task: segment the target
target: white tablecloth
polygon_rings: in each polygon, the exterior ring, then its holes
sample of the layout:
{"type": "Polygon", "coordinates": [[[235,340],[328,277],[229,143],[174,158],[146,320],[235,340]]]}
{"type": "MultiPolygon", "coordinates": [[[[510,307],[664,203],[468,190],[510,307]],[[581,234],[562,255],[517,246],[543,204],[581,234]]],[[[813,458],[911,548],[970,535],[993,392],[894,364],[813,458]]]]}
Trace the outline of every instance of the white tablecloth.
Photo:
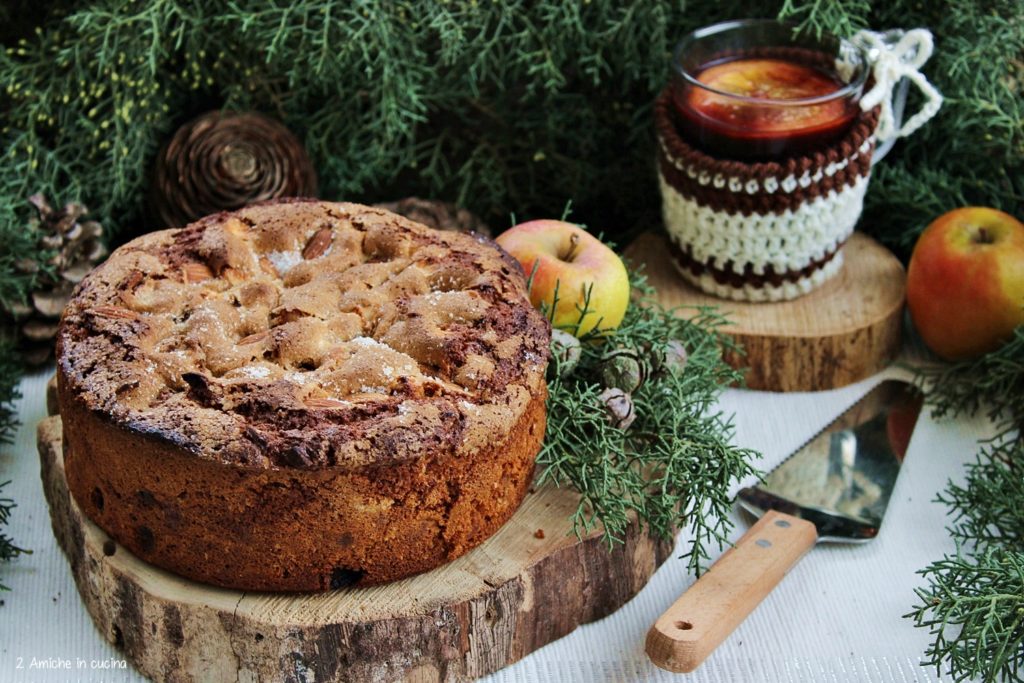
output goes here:
{"type": "MultiPolygon", "coordinates": [[[[984,419],[937,422],[923,413],[910,446],[879,537],[865,546],[821,545],[813,549],[723,645],[695,673],[679,677],[657,669],[647,660],[642,647],[648,627],[693,580],[681,560],[669,559],[640,594],[615,614],[582,628],[490,677],[493,683],[587,681],[787,682],[791,681],[938,681],[934,669],[919,666],[930,636],[901,617],[916,603],[913,588],[923,583],[915,572],[953,548],[944,506],[932,501],[948,479],[962,480],[964,467],[977,450],[976,440],[992,433],[984,419]]],[[[17,501],[8,533],[34,553],[0,566],[0,575],[13,591],[0,594],[0,681],[138,681],[144,679],[132,669],[93,669],[98,665],[124,662],[122,656],[100,636],[80,600],[67,563],[54,539],[41,487],[34,426],[45,414],[45,385],[48,373],[39,373],[22,381],[23,398],[18,405],[21,424],[13,444],[0,446],[0,480],[13,479],[2,495],[17,501]],[[32,660],[70,659],[73,670],[45,671],[29,669],[32,660]]],[[[737,443],[763,452],[762,469],[768,470],[882,378],[901,373],[893,369],[847,388],[812,394],[780,394],[726,390],[719,407],[735,417],[737,443]]],[[[736,516],[735,539],[745,530],[748,519],[736,516]]]]}

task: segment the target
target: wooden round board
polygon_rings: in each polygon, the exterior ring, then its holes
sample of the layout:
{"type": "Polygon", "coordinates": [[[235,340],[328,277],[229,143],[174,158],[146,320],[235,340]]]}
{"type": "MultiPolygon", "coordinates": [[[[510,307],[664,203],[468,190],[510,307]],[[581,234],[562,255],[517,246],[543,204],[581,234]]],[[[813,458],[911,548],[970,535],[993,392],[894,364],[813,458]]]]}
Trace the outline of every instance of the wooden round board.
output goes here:
{"type": "Polygon", "coordinates": [[[43,482],[54,532],[70,563],[79,592],[99,631],[124,652],[140,672],[157,681],[400,681],[434,682],[473,679],[504,667],[583,624],[608,615],[634,596],[672,551],[672,541],[655,540],[632,524],[623,542],[610,550],[595,532],[579,540],[572,532],[570,519],[579,499],[570,491],[546,486],[530,493],[514,516],[490,539],[466,555],[436,570],[391,584],[313,594],[273,594],[233,591],[195,583],[144,563],[108,538],[105,533],[83,516],[68,492],[64,476],[60,417],[48,417],[37,427],[43,482]]]}
{"type": "Polygon", "coordinates": [[[683,280],[674,268],[663,234],[646,233],[637,238],[625,252],[632,264],[643,264],[660,302],[667,307],[716,306],[731,322],[721,330],[739,342],[746,354],[727,353],[727,361],[736,368],[746,368],[746,383],[749,388],[773,391],[818,391],[843,386],[867,377],[890,364],[900,349],[906,275],[900,262],[889,250],[865,235],[856,232],[843,248],[844,264],[839,273],[821,287],[796,300],[773,303],[734,302],[705,294],[683,280]]]}

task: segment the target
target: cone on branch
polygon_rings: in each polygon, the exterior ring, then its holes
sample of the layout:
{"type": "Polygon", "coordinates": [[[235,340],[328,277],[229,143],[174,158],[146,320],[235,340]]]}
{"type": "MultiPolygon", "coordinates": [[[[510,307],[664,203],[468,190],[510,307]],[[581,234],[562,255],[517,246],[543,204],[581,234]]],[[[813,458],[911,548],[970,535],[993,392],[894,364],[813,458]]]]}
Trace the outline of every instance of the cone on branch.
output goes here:
{"type": "Polygon", "coordinates": [[[280,122],[255,112],[238,113],[213,111],[202,115],[180,127],[158,155],[153,168],[150,202],[153,215],[162,227],[182,227],[204,216],[226,210],[233,210],[254,202],[293,196],[317,196],[316,173],[301,141],[280,122]]]}
{"type": "Polygon", "coordinates": [[[466,209],[458,207],[454,204],[440,201],[421,199],[417,197],[409,197],[394,202],[378,203],[376,206],[398,214],[427,226],[435,229],[464,232],[473,232],[489,237],[493,237],[490,227],[477,216],[466,209]]]}
{"type": "Polygon", "coordinates": [[[54,209],[43,194],[34,194],[28,200],[38,212],[31,220],[27,230],[38,235],[37,244],[47,257],[42,263],[28,258],[17,262],[14,267],[22,273],[36,276],[34,288],[26,304],[14,304],[9,311],[17,326],[19,346],[27,363],[34,365],[44,364],[51,357],[60,316],[71,295],[75,285],[106,256],[107,252],[102,240],[103,228],[97,221],[85,219],[89,209],[79,203],[71,202],[58,209],[54,209]]]}

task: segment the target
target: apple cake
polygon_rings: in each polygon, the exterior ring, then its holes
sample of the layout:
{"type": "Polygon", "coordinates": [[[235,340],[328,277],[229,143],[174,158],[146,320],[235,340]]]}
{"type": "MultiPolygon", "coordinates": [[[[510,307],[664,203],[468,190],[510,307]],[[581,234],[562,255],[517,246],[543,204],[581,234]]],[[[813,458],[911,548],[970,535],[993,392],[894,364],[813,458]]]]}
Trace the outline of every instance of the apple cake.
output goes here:
{"type": "Polygon", "coordinates": [[[181,229],[149,233],[119,248],[80,284],[62,319],[58,340],[58,382],[68,486],[81,510],[116,541],[149,563],[206,583],[243,590],[308,591],[384,582],[428,570],[463,554],[490,536],[511,516],[526,494],[544,432],[550,325],[530,304],[521,267],[495,244],[482,236],[433,230],[379,208],[311,200],[282,200],[208,217],[181,229]]]}

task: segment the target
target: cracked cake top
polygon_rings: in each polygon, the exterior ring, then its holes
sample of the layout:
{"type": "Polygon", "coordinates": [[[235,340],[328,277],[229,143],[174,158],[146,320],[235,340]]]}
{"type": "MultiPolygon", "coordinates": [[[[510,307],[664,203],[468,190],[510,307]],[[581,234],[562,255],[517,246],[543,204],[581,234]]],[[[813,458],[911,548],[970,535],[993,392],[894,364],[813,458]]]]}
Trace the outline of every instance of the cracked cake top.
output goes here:
{"type": "Polygon", "coordinates": [[[528,301],[523,273],[516,262],[485,237],[433,230],[386,211],[354,204],[287,199],[212,216],[180,229],[149,233],[119,248],[81,283],[63,316],[58,339],[58,360],[65,392],[126,429],[172,442],[203,458],[245,467],[268,468],[355,467],[440,453],[463,456],[491,443],[517,422],[532,396],[543,392],[549,340],[549,325],[528,301]]]}

